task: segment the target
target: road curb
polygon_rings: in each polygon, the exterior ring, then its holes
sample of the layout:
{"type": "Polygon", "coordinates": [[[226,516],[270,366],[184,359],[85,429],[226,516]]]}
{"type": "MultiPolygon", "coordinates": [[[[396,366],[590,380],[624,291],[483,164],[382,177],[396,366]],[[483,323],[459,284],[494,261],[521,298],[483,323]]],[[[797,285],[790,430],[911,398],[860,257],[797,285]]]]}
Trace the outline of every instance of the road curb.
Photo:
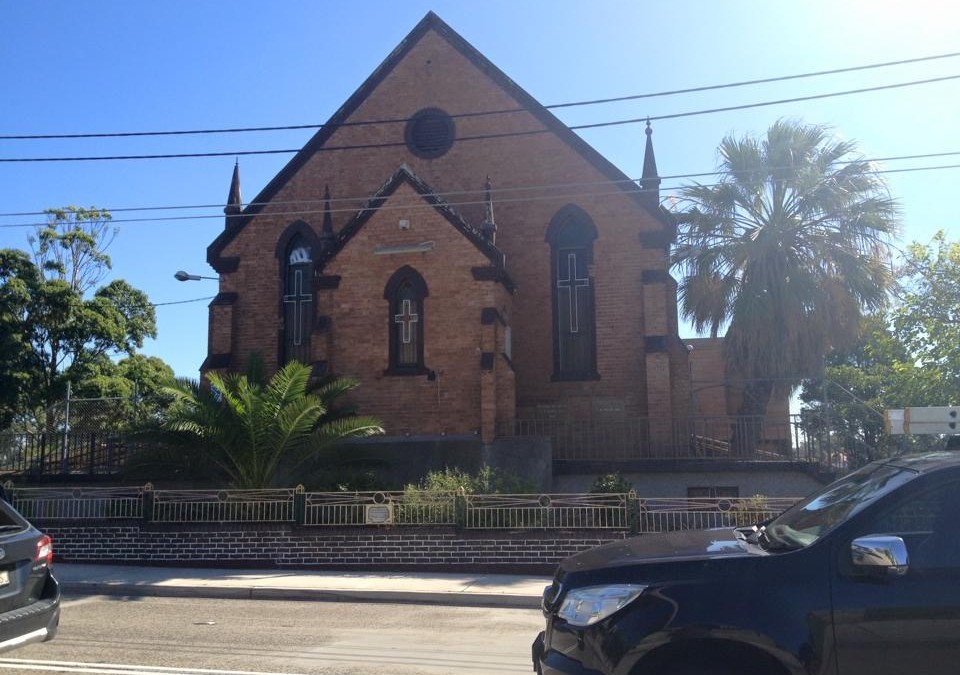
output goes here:
{"type": "Polygon", "coordinates": [[[527,595],[509,594],[432,592],[426,591],[354,590],[249,586],[173,586],[116,582],[82,582],[69,581],[60,583],[62,592],[69,594],[86,595],[141,596],[222,599],[342,602],[366,602],[420,604],[473,607],[539,609],[540,598],[527,595]]]}

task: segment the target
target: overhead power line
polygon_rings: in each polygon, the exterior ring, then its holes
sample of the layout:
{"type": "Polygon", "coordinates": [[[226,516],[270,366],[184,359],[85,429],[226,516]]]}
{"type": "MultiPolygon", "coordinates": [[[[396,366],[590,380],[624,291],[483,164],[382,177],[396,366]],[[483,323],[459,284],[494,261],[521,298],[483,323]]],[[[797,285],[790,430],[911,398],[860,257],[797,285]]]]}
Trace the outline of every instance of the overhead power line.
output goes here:
{"type": "MultiPolygon", "coordinates": [[[[581,130],[683,118],[695,116],[831,98],[957,80],[959,75],[954,75],[820,94],[731,106],[697,110],[678,113],[568,126],[572,130],[581,130]]],[[[211,152],[89,156],[0,158],[0,163],[28,163],[172,159],[275,154],[294,154],[303,148],[287,149],[248,150],[211,152]]],[[[498,139],[552,133],[550,129],[544,128],[524,131],[507,132],[457,137],[454,142],[498,139]]],[[[406,146],[405,141],[373,144],[358,144],[339,146],[326,146],[315,148],[314,152],[327,152],[398,147],[406,146]]]]}
{"type": "MultiPolygon", "coordinates": [[[[853,72],[960,57],[960,51],[921,57],[796,74],[671,90],[606,98],[552,104],[543,106],[546,110],[604,104],[703,92],[853,72]]],[[[0,135],[0,140],[31,140],[117,138],[188,135],[199,135],[319,129],[333,126],[340,127],[377,125],[408,122],[411,118],[386,118],[388,119],[348,122],[333,125],[319,123],[307,124],[201,129],[153,131],[40,134],[0,135]]],[[[452,114],[453,118],[461,118],[524,112],[530,110],[522,107],[452,114]]]]}
{"type": "MultiPolygon", "coordinates": [[[[610,180],[571,182],[517,186],[494,186],[489,189],[490,195],[500,198],[502,194],[540,190],[558,190],[609,185],[638,184],[643,178],[626,178],[619,180],[610,180]]],[[[264,202],[248,202],[243,208],[268,205],[275,206],[322,204],[329,201],[331,205],[348,202],[353,205],[348,210],[356,210],[357,205],[369,199],[370,194],[360,196],[332,197],[328,200],[323,197],[295,200],[272,200],[264,202]]],[[[842,165],[856,163],[876,163],[960,156],[960,151],[945,151],[941,152],[845,160],[836,162],[842,165]]],[[[111,214],[130,212],[221,209],[225,206],[222,202],[215,204],[206,204],[105,208],[111,214]]],[[[445,199],[467,195],[486,194],[486,187],[478,187],[474,189],[446,190],[427,193],[421,196],[432,198],[445,199]]],[[[657,177],[663,181],[726,175],[728,171],[715,170],[691,173],[663,175],[657,177]]],[[[0,212],[0,218],[43,216],[47,215],[47,211],[0,212]]],[[[940,166],[930,167],[880,170],[884,173],[894,173],[902,171],[929,170],[944,168],[940,166]]],[[[792,167],[771,167],[769,171],[783,171],[792,167]]]]}
{"type": "MultiPolygon", "coordinates": [[[[624,194],[623,189],[597,192],[558,192],[550,194],[497,199],[496,203],[500,204],[545,201],[560,199],[566,200],[583,197],[598,198],[624,194]]],[[[167,222],[200,220],[223,219],[225,215],[221,213],[193,215],[111,219],[110,224],[150,222],[167,222]]],[[[384,205],[376,208],[377,211],[386,211],[407,210],[420,208],[427,209],[435,208],[432,204],[424,202],[419,194],[415,201],[384,205]]],[[[290,217],[317,216],[327,212],[325,208],[318,207],[272,212],[268,215],[275,217],[290,217]]],[[[936,170],[960,168],[960,164],[877,170],[878,174],[936,170]]],[[[483,205],[487,203],[485,197],[467,200],[453,201],[444,201],[443,206],[457,207],[483,205]]],[[[44,222],[22,223],[0,224],[0,229],[13,228],[42,227],[49,224],[44,222]]],[[[351,207],[332,208],[328,211],[332,214],[345,213],[357,213],[366,207],[356,205],[351,207]]],[[[659,187],[660,192],[683,189],[684,185],[670,188],[659,187]]],[[[625,181],[608,181],[599,185],[615,185],[625,181]]],[[[464,194],[480,194],[482,190],[475,190],[464,194]]],[[[720,183],[706,184],[706,187],[714,187],[720,183]]],[[[306,203],[316,203],[324,200],[313,200],[306,203]]],[[[369,196],[361,200],[365,203],[369,201],[369,196]]],[[[641,188],[635,192],[646,192],[641,188]]],[[[292,202],[296,204],[305,202],[292,202]]]]}
{"type": "Polygon", "coordinates": [[[212,300],[215,296],[209,296],[205,297],[197,298],[186,300],[155,303],[150,303],[150,306],[156,307],[185,304],[192,303],[200,302],[208,300],[212,300]]]}

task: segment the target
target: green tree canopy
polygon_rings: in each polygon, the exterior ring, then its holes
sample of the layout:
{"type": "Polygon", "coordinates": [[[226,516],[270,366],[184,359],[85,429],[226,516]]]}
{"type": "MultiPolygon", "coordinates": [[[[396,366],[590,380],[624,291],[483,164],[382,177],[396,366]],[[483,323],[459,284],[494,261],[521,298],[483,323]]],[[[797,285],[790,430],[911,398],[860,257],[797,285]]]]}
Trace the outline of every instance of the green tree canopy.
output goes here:
{"type": "Polygon", "coordinates": [[[258,368],[249,368],[247,374],[207,373],[208,387],[195,380],[181,379],[168,391],[175,401],[156,426],[143,431],[147,446],[127,461],[128,476],[155,480],[164,476],[225,481],[239,490],[265,488],[280,482],[301,482],[300,469],[344,439],[382,434],[380,423],[372,418],[338,413],[334,404],[357,383],[347,379],[334,379],[315,388],[310,385],[311,368],[295,361],[289,363],[266,381],[258,368]]]}
{"type": "Polygon", "coordinates": [[[826,354],[833,348],[851,344],[859,334],[861,315],[883,307],[891,280],[887,245],[897,223],[897,208],[871,164],[857,155],[854,143],[832,139],[825,128],[782,119],[771,126],[763,138],[727,136],[719,146],[721,176],[716,184],[684,187],[674,262],[682,275],[679,286],[682,313],[700,331],[709,330],[714,337],[726,326],[724,349],[730,369],[745,380],[743,414],[763,414],[776,381],[795,386],[821,368],[826,354]]]}
{"type": "MultiPolygon", "coordinates": [[[[948,241],[941,231],[929,245],[914,243],[907,250],[896,274],[900,282],[890,308],[866,319],[858,342],[831,355],[826,371],[826,381],[816,378],[805,383],[800,396],[805,405],[804,415],[812,425],[829,419],[831,428],[841,438],[848,453],[861,463],[902,450],[904,439],[885,437],[881,414],[885,409],[954,405],[960,402],[960,321],[960,243],[948,241]]],[[[907,439],[907,447],[937,446],[941,439],[918,437],[907,439]]]]}
{"type": "Polygon", "coordinates": [[[944,231],[939,231],[930,245],[912,244],[906,252],[904,261],[897,271],[902,293],[893,312],[894,331],[913,359],[915,364],[929,374],[924,387],[916,393],[918,398],[929,403],[913,403],[909,405],[954,405],[960,403],[960,242],[947,240],[944,231]]]}
{"type": "Polygon", "coordinates": [[[41,284],[41,276],[25,252],[3,248],[0,252],[0,426],[4,430],[10,425],[17,413],[29,407],[32,393],[38,388],[40,380],[39,361],[36,357],[28,333],[22,329],[26,310],[41,284]]]}
{"type": "Polygon", "coordinates": [[[104,250],[113,239],[108,224],[111,215],[103,210],[69,207],[48,211],[49,223],[30,238],[32,256],[15,249],[0,250],[0,339],[4,348],[0,355],[0,368],[4,394],[0,394],[0,428],[6,428],[15,412],[38,409],[62,398],[68,381],[80,385],[84,375],[105,358],[125,354],[131,357],[143,344],[145,339],[156,335],[156,313],[145,294],[121,279],[96,287],[110,270],[110,260],[104,250]]]}

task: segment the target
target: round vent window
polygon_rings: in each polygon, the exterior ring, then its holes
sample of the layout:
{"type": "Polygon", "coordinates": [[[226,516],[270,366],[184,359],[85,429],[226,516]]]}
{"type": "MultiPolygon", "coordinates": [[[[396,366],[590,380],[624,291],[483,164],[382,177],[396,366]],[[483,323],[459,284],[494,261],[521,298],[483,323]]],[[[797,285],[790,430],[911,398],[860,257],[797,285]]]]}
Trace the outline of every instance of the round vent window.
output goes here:
{"type": "Polygon", "coordinates": [[[455,129],[452,117],[444,111],[434,108],[428,108],[418,112],[407,122],[405,132],[405,142],[410,151],[419,157],[429,159],[440,157],[446,153],[452,146],[454,139],[455,129]]]}

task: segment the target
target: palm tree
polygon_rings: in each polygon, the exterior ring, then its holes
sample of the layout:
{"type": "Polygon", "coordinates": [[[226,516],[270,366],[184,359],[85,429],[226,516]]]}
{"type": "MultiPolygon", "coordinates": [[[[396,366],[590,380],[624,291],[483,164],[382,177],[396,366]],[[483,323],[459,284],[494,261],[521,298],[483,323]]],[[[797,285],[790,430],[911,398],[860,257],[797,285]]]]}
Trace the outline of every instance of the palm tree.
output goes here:
{"type": "Polygon", "coordinates": [[[856,339],[862,314],[883,306],[892,278],[888,262],[888,242],[896,227],[898,209],[872,165],[857,154],[853,143],[832,138],[825,127],[781,119],[770,127],[764,139],[725,137],[719,146],[721,178],[715,185],[692,185],[682,190],[678,240],[673,262],[682,273],[679,289],[682,314],[701,332],[708,329],[713,337],[726,325],[724,349],[729,371],[743,378],[744,399],[739,414],[763,415],[776,383],[792,388],[822,368],[826,353],[856,339]]]}
{"type": "Polygon", "coordinates": [[[268,487],[281,479],[291,480],[298,469],[344,439],[384,433],[376,419],[335,412],[333,403],[357,385],[355,381],[343,378],[333,379],[313,389],[310,384],[311,368],[295,361],[284,366],[267,382],[255,364],[248,365],[248,374],[207,373],[208,387],[195,380],[181,379],[167,390],[175,401],[156,428],[145,431],[146,445],[128,461],[127,471],[132,475],[151,477],[151,472],[173,473],[188,477],[225,480],[237,489],[256,489],[268,487]]]}

